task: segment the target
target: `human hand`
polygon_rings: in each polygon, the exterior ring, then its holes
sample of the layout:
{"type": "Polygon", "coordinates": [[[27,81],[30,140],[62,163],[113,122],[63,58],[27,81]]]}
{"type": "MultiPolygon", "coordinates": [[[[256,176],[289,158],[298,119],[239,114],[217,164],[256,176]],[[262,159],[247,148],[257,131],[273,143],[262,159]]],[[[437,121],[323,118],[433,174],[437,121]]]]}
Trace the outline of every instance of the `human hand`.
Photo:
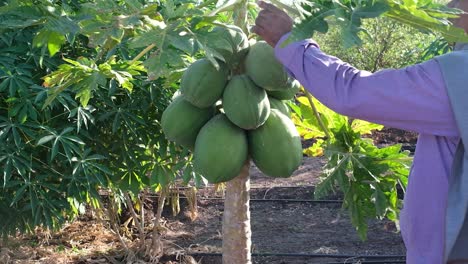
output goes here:
{"type": "Polygon", "coordinates": [[[286,13],[275,6],[269,3],[262,1],[258,1],[258,6],[262,9],[259,13],[255,21],[255,25],[252,29],[252,31],[264,39],[267,43],[273,47],[275,47],[277,43],[283,35],[291,31],[292,30],[293,22],[292,18],[286,13]]]}

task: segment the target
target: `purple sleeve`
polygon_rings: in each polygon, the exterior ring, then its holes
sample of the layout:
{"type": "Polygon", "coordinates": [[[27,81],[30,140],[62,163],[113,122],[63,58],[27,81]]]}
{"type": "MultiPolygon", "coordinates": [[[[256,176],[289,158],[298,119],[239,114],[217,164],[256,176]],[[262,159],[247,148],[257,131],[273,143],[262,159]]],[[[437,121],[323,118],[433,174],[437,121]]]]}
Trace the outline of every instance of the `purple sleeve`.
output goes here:
{"type": "Polygon", "coordinates": [[[280,47],[287,36],[286,34],[278,43],[275,49],[276,56],[289,72],[296,79],[314,96],[325,105],[337,112],[351,117],[365,120],[387,126],[429,134],[443,136],[458,136],[457,130],[441,71],[437,62],[433,60],[401,69],[388,69],[373,73],[359,70],[333,56],[329,56],[321,51],[316,43],[311,40],[306,40],[290,44],[284,47],[280,47]]]}

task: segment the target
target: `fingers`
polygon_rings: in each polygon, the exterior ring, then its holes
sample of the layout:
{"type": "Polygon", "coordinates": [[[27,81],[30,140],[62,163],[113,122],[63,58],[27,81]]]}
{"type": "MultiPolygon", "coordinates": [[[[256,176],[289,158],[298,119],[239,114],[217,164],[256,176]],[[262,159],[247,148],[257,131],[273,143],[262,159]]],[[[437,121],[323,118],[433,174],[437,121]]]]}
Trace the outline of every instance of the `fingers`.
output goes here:
{"type": "Polygon", "coordinates": [[[271,15],[267,14],[266,14],[262,11],[260,11],[255,20],[255,24],[259,25],[263,25],[268,23],[268,19],[269,20],[271,19],[271,15]]]}
{"type": "Polygon", "coordinates": [[[272,4],[267,3],[263,1],[258,1],[258,4],[261,9],[257,16],[255,22],[255,26],[251,28],[252,32],[258,35],[262,38],[268,43],[272,46],[275,46],[280,37],[291,30],[292,26],[292,19],[288,16],[289,15],[272,4]]]}
{"type": "Polygon", "coordinates": [[[268,31],[263,27],[257,24],[251,28],[251,31],[259,36],[269,44],[273,46],[275,45],[273,44],[272,43],[270,33],[269,31],[268,31]]]}
{"type": "Polygon", "coordinates": [[[255,25],[252,28],[252,32],[253,32],[260,36],[265,36],[265,35],[267,32],[267,30],[266,30],[269,26],[269,16],[262,15],[261,11],[257,17],[255,21],[255,25]]]}
{"type": "MultiPolygon", "coordinates": [[[[260,11],[255,21],[256,29],[263,32],[265,28],[268,28],[271,22],[272,16],[271,14],[265,14],[264,10],[260,11]]],[[[261,35],[263,34],[258,34],[258,33],[256,34],[261,35]]]]}
{"type": "Polygon", "coordinates": [[[260,36],[262,36],[266,33],[265,32],[264,28],[258,25],[256,25],[252,27],[251,30],[254,33],[260,36]]]}

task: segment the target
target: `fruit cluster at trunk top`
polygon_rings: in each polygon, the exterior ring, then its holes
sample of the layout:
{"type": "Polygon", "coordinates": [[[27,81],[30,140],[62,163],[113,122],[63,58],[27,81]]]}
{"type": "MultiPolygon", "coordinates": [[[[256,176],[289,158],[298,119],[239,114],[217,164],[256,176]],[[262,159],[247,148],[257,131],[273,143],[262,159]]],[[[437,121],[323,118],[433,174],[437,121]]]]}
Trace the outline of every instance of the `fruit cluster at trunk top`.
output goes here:
{"type": "Polygon", "coordinates": [[[179,92],[164,112],[161,121],[163,130],[167,138],[193,151],[195,169],[212,183],[229,181],[238,175],[249,156],[264,174],[274,177],[290,177],[302,162],[302,147],[299,134],[290,118],[289,108],[283,100],[292,100],[300,88],[299,82],[289,77],[281,64],[275,58],[273,48],[263,41],[257,42],[250,46],[246,35],[238,27],[230,25],[225,27],[217,26],[214,30],[229,43],[229,46],[214,50],[223,57],[218,62],[217,68],[207,58],[200,59],[190,65],[183,75],[179,92]],[[243,73],[238,69],[244,69],[243,73]]]}

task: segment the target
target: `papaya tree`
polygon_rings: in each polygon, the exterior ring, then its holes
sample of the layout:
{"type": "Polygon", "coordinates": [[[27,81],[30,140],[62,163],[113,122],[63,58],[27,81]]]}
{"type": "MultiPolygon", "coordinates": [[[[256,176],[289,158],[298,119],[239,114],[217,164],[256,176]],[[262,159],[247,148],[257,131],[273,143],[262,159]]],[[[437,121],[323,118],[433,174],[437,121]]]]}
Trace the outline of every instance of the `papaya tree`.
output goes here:
{"type": "MultiPolygon", "coordinates": [[[[360,136],[380,127],[356,119],[351,125],[346,118],[327,110],[322,106],[318,108],[311,95],[304,91],[308,97],[299,98],[300,106],[290,105],[294,109],[297,126],[321,130],[327,140],[320,140],[309,151],[339,153],[331,156],[326,168],[330,173],[317,188],[316,196],[321,197],[338,183],[345,196],[344,206],[350,209],[352,221],[360,233],[361,237],[365,238],[367,217],[386,217],[396,221],[399,204],[396,194],[396,184],[405,182],[410,160],[405,153],[401,153],[398,146],[382,149],[377,148],[367,140],[362,140],[360,136]],[[376,182],[367,189],[360,188],[363,182],[370,182],[373,177],[376,182]],[[313,115],[307,117],[301,114],[312,111],[313,115]],[[303,123],[305,117],[310,119],[311,124],[303,123]],[[348,177],[349,173],[354,173],[354,177],[348,177]],[[319,117],[325,114],[329,119],[319,117]],[[349,161],[342,157],[349,157],[349,161]]],[[[342,41],[345,47],[361,45],[360,33],[366,30],[361,26],[363,19],[385,16],[400,22],[404,22],[411,18],[411,25],[422,30],[438,29],[441,34],[450,39],[463,38],[461,31],[448,26],[447,18],[453,17],[457,12],[436,4],[408,3],[403,4],[395,1],[375,1],[371,2],[353,1],[298,1],[289,6],[279,1],[271,1],[298,17],[297,24],[287,42],[309,37],[316,32],[327,33],[329,23],[335,23],[341,31],[342,41]]],[[[245,167],[241,173],[233,178],[231,171],[213,173],[199,165],[198,167],[210,182],[218,183],[220,174],[226,173],[221,181],[227,181],[227,185],[223,229],[223,263],[250,263],[250,231],[248,223],[248,171],[245,167]]],[[[261,171],[273,177],[288,177],[297,168],[298,164],[292,166],[292,170],[285,174],[280,173],[281,167],[288,163],[288,159],[284,159],[279,162],[273,162],[267,158],[262,161],[262,152],[281,153],[281,147],[267,149],[274,142],[266,140],[267,136],[277,133],[267,121],[260,126],[254,122],[265,118],[261,99],[256,101],[254,110],[249,105],[250,98],[262,97],[261,93],[256,93],[253,88],[249,90],[249,96],[233,99],[229,98],[233,93],[230,88],[239,78],[232,76],[224,92],[222,103],[225,114],[231,122],[247,131],[249,154],[261,171]],[[243,108],[256,115],[252,122],[242,114],[243,108]],[[230,114],[232,101],[238,102],[236,114],[230,114]],[[264,141],[260,147],[253,141],[264,141]],[[264,134],[258,131],[273,129],[264,134]],[[281,164],[277,168],[271,164],[281,164]]],[[[267,57],[248,59],[257,56],[257,49],[264,50],[259,43],[252,44],[244,61],[245,72],[248,78],[238,82],[248,83],[252,82],[268,91],[274,92],[284,82],[280,77],[287,74],[269,68],[275,64],[273,51],[267,57]],[[268,78],[257,78],[262,70],[267,71],[260,74],[268,78]],[[262,65],[253,66],[255,62],[262,65]]],[[[210,14],[221,13],[232,13],[235,21],[240,28],[248,28],[246,16],[249,4],[243,1],[220,1],[217,5],[217,9],[210,14]],[[243,22],[239,23],[240,17],[243,22]]],[[[206,130],[204,126],[196,140],[194,159],[196,164],[203,151],[197,151],[197,145],[210,145],[209,139],[205,139],[206,130]]],[[[290,156],[294,157],[295,141],[289,145],[290,156]]],[[[214,53],[214,58],[229,62],[223,55],[214,53]]],[[[247,85],[243,84],[235,88],[238,95],[247,85]]],[[[268,119],[274,119],[278,112],[271,110],[268,119]]],[[[206,126],[213,129],[215,123],[210,121],[206,126]]],[[[284,138],[278,137],[275,143],[282,142],[284,138]]],[[[306,131],[302,130],[302,136],[310,136],[306,131]]],[[[214,155],[207,159],[216,163],[214,155]]],[[[187,92],[188,100],[192,101],[191,94],[187,92]]],[[[242,68],[233,70],[242,73],[242,68]]]]}

